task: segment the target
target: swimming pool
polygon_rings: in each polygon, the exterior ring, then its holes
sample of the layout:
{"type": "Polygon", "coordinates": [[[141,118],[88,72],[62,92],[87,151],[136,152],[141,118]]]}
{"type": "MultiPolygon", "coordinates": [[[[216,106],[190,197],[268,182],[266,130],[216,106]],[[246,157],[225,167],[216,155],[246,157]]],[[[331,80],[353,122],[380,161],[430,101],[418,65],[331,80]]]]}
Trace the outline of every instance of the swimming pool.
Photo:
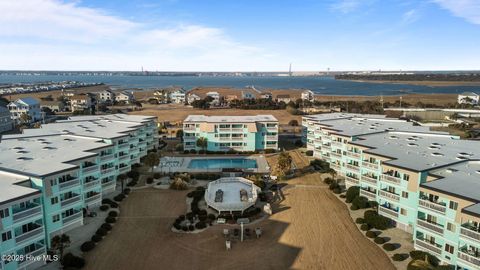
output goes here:
{"type": "Polygon", "coordinates": [[[213,159],[192,159],[189,164],[187,168],[194,169],[218,169],[229,168],[244,169],[248,169],[257,168],[257,162],[255,159],[239,158],[235,159],[223,158],[215,158],[213,159]]]}

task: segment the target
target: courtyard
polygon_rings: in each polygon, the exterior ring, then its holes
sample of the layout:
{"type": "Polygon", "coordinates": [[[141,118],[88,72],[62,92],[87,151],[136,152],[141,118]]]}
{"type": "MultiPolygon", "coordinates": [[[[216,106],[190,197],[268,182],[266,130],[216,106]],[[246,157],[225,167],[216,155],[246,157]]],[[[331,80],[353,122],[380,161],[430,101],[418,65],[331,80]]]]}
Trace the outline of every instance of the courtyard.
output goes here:
{"type": "Polygon", "coordinates": [[[282,189],[282,200],[273,205],[273,215],[249,227],[261,227],[263,234],[260,239],[248,239],[244,242],[234,241],[231,250],[227,251],[225,247],[225,240],[222,232],[224,228],[233,229],[236,225],[215,225],[200,233],[184,234],[171,232],[172,224],[177,216],[186,212],[185,196],[190,191],[161,190],[152,188],[133,191],[120,207],[121,211],[120,216],[111,233],[92,251],[86,254],[87,269],[315,269],[395,269],[389,259],[380,248],[363,236],[351,219],[345,205],[336,198],[320,180],[320,175],[316,173],[290,180],[282,189]]]}

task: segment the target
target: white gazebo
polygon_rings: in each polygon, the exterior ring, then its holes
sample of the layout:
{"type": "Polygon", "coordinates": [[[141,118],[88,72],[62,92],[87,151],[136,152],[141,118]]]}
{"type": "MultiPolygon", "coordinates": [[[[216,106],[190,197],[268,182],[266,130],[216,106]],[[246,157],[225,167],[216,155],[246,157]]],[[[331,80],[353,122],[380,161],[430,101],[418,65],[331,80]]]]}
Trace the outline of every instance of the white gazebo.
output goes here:
{"type": "Polygon", "coordinates": [[[262,190],[251,181],[241,177],[225,177],[209,183],[205,195],[205,200],[208,206],[220,212],[231,212],[238,211],[242,212],[255,204],[258,197],[258,193],[262,190]]]}

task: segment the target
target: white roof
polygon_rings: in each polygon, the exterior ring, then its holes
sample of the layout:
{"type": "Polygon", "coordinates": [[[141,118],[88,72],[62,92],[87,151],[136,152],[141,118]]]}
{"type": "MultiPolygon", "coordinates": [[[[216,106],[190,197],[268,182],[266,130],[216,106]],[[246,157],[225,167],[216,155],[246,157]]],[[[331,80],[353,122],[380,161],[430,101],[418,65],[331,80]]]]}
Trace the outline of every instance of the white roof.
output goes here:
{"type": "Polygon", "coordinates": [[[208,187],[205,193],[205,199],[208,205],[219,211],[242,211],[254,205],[257,199],[258,192],[262,191],[258,186],[254,185],[252,181],[246,179],[241,177],[225,177],[209,183],[208,187]],[[215,202],[216,193],[219,189],[223,191],[223,198],[222,202],[215,202]],[[240,198],[240,190],[245,190],[247,193],[248,200],[243,202],[240,198]]]}
{"type": "Polygon", "coordinates": [[[28,180],[28,177],[20,176],[0,171],[0,203],[4,203],[13,200],[23,197],[35,194],[40,194],[40,191],[36,189],[30,187],[24,183],[21,183],[28,180]]]}
{"type": "Polygon", "coordinates": [[[195,115],[189,115],[183,122],[197,122],[220,123],[236,123],[259,122],[279,122],[273,115],[267,115],[245,116],[215,116],[195,115]]]}

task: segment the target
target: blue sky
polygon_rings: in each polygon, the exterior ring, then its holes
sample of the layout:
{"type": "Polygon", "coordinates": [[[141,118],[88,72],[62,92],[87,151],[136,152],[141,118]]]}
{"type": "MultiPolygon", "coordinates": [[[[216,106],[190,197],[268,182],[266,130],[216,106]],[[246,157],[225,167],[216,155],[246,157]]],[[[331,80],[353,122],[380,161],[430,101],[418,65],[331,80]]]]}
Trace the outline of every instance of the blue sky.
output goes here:
{"type": "Polygon", "coordinates": [[[4,15],[0,17],[0,51],[5,53],[0,53],[0,69],[77,70],[139,70],[142,66],[148,70],[187,71],[275,71],[288,69],[289,62],[298,71],[343,70],[439,70],[480,69],[480,0],[276,0],[209,1],[193,0],[132,0],[128,1],[112,0],[79,0],[75,1],[49,0],[0,0],[0,9],[4,15]]]}

